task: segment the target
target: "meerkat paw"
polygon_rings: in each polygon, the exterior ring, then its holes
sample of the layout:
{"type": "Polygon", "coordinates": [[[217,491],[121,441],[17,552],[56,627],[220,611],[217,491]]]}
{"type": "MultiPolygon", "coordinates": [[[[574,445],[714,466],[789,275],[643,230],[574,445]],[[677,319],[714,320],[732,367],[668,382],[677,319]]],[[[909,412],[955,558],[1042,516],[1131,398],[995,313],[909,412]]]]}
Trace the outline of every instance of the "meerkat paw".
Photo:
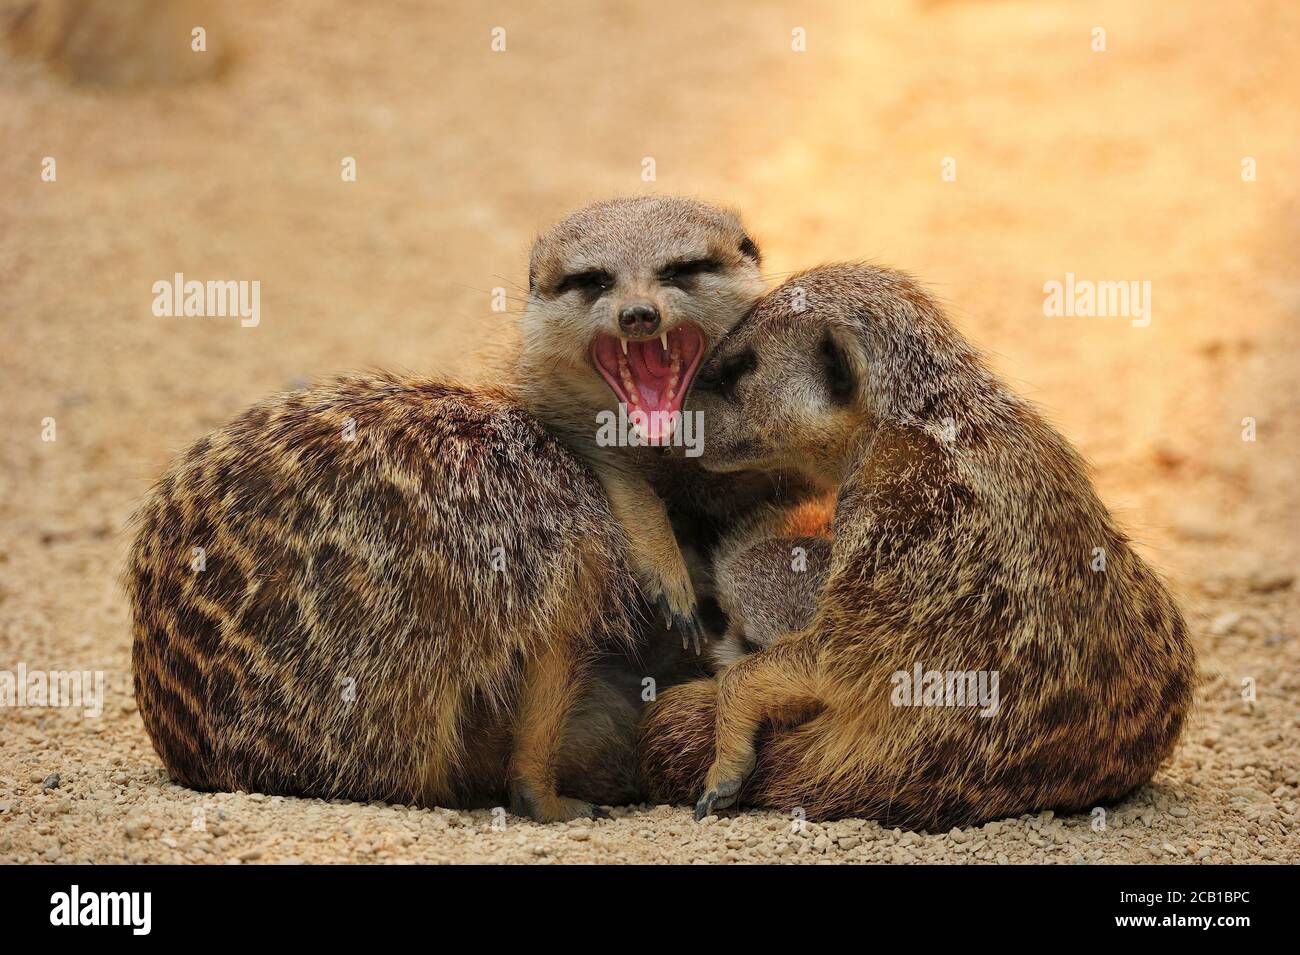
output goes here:
{"type": "Polygon", "coordinates": [[[739,792],[756,765],[756,758],[751,752],[736,771],[722,770],[716,762],[711,766],[704,785],[705,792],[697,802],[695,809],[695,819],[699,821],[721,809],[725,809],[735,805],[739,792]]]}
{"type": "Polygon", "coordinates": [[[547,796],[538,796],[527,783],[518,783],[512,788],[511,803],[511,812],[518,816],[543,824],[569,821],[582,818],[598,819],[611,817],[607,810],[582,800],[551,794],[547,796]]]}
{"type": "Polygon", "coordinates": [[[666,594],[660,593],[656,600],[656,604],[663,615],[667,628],[681,634],[683,650],[692,646],[697,656],[701,654],[704,629],[700,616],[698,606],[692,602],[687,610],[679,610],[671,604],[666,594]]]}

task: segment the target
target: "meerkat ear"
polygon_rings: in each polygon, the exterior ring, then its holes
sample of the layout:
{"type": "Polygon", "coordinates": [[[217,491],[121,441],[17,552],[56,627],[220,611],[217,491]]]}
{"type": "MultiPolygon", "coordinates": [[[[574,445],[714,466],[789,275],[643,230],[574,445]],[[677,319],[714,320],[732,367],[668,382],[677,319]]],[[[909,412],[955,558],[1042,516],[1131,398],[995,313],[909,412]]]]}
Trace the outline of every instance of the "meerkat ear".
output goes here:
{"type": "Polygon", "coordinates": [[[756,265],[761,264],[761,254],[755,242],[748,235],[744,235],[738,249],[742,255],[753,260],[756,265]]]}
{"type": "Polygon", "coordinates": [[[849,404],[854,398],[857,388],[857,377],[854,370],[854,364],[846,347],[834,330],[827,328],[823,334],[820,350],[820,355],[827,375],[828,385],[832,399],[838,404],[849,404]]]}
{"type": "Polygon", "coordinates": [[[530,294],[537,292],[537,286],[542,263],[541,249],[542,245],[542,237],[535,237],[529,252],[528,269],[528,290],[530,294]]]}

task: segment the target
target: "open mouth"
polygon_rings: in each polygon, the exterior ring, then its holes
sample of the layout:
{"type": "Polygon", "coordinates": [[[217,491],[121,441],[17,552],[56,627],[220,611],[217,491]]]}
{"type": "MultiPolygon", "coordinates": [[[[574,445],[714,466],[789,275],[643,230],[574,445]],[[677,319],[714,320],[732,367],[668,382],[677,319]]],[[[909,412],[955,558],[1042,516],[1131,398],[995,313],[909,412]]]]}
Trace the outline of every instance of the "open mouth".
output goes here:
{"type": "Polygon", "coordinates": [[[641,436],[650,444],[663,445],[670,441],[679,422],[682,404],[704,353],[704,336],[696,326],[684,322],[657,338],[645,340],[630,340],[606,333],[599,334],[590,346],[593,363],[621,403],[627,405],[629,415],[641,436]]]}

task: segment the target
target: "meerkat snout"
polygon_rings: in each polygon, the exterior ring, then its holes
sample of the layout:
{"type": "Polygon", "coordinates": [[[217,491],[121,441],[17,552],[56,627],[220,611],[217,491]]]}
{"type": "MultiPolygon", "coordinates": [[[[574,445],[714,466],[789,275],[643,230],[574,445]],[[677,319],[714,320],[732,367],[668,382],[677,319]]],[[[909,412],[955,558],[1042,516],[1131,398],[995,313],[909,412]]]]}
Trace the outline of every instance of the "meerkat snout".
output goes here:
{"type": "Polygon", "coordinates": [[[657,333],[660,325],[660,314],[658,309],[654,304],[645,302],[633,302],[620,309],[618,315],[618,322],[620,330],[628,337],[640,338],[657,333]]]}

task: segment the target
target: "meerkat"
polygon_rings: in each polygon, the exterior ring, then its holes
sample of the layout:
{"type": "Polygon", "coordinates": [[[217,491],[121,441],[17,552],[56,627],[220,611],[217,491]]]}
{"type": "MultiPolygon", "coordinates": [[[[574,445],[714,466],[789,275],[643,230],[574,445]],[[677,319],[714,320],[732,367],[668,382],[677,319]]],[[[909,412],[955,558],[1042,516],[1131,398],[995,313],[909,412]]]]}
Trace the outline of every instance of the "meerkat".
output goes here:
{"type": "Polygon", "coordinates": [[[1026,402],[1014,395],[915,282],[897,271],[839,264],[797,275],[767,297],[716,350],[692,397],[710,432],[709,466],[718,469],[800,466],[818,483],[839,487],[830,570],[812,624],[727,667],[718,678],[670,689],[647,713],[642,736],[643,770],[658,799],[696,802],[697,818],[733,804],[803,810],[811,820],[860,814],[893,826],[935,831],[1046,808],[1069,811],[1116,801],[1150,778],[1175,745],[1191,704],[1196,665],[1180,611],[1157,575],[1141,560],[1097,496],[1078,453],[1026,402]]]}
{"type": "MultiPolygon", "coordinates": [[[[635,704],[625,707],[632,649],[643,629],[641,588],[668,606],[676,630],[695,637],[694,596],[664,508],[645,475],[702,471],[652,458],[623,461],[671,442],[682,398],[707,349],[729,329],[758,295],[757,249],[735,216],[694,200],[664,198],[610,201],[572,215],[539,239],[533,251],[517,374],[505,386],[476,388],[420,377],[360,375],[264,401],[198,442],[170,467],[142,508],[124,579],[134,619],[133,668],[139,711],[156,749],[173,778],[189,787],[467,807],[507,799],[516,812],[546,823],[595,814],[591,799],[628,793],[635,782],[635,704]],[[643,448],[598,447],[595,413],[613,395],[658,413],[643,448]]],[[[771,480],[738,477],[737,487],[772,487],[771,480]]]]}
{"type": "Polygon", "coordinates": [[[790,507],[768,505],[740,521],[724,535],[714,550],[708,588],[717,602],[723,622],[721,632],[709,640],[707,656],[715,672],[764,647],[785,634],[804,628],[811,622],[830,563],[829,513],[825,501],[809,499],[790,507]]]}
{"type": "MultiPolygon", "coordinates": [[[[710,483],[686,458],[693,449],[684,447],[690,422],[682,418],[682,405],[706,352],[739,320],[764,291],[758,248],[735,213],[687,199],[655,196],[601,202],[568,216],[534,241],[529,264],[528,298],[523,315],[518,377],[521,399],[564,442],[591,465],[628,540],[628,557],[646,596],[662,610],[667,624],[698,648],[702,634],[697,598],[668,508],[657,487],[688,470],[696,487],[710,483]],[[613,442],[601,424],[627,420],[631,426],[613,442]],[[676,445],[678,455],[664,455],[676,445]]],[[[719,496],[696,491],[696,501],[719,496]]]]}
{"type": "Polygon", "coordinates": [[[516,812],[544,822],[593,815],[590,803],[556,792],[559,753],[569,712],[580,695],[588,661],[600,646],[633,641],[636,584],[625,566],[624,543],[594,476],[507,393],[391,376],[348,378],[262,402],[194,445],[166,472],[141,512],[125,579],[134,614],[133,671],[140,714],[157,751],[174,780],[199,790],[236,790],[456,807],[509,799],[516,812]]]}

